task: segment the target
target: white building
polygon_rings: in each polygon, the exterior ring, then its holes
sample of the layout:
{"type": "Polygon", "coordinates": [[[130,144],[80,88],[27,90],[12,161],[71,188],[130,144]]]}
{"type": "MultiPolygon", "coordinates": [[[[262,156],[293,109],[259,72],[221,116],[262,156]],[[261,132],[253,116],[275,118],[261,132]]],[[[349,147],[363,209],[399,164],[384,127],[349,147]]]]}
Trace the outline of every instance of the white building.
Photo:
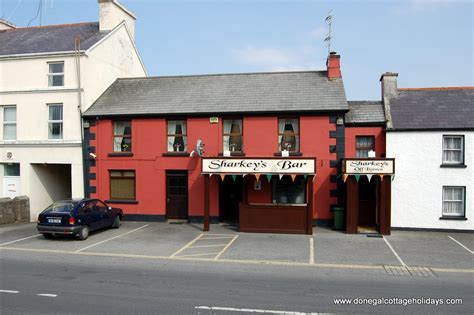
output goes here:
{"type": "Polygon", "coordinates": [[[3,125],[0,129],[0,197],[7,196],[26,195],[30,197],[31,211],[30,220],[36,220],[37,214],[54,200],[69,198],[79,198],[84,196],[84,191],[81,113],[86,110],[99,95],[118,77],[141,77],[147,74],[134,42],[134,25],[136,17],[121,5],[114,0],[99,0],[100,12],[100,21],[96,23],[86,23],[23,28],[17,28],[13,24],[0,20],[0,121],[3,125]]]}
{"type": "Polygon", "coordinates": [[[387,156],[395,158],[396,177],[392,184],[392,227],[409,228],[474,230],[474,200],[473,196],[474,182],[474,87],[402,89],[397,88],[397,73],[386,73],[381,77],[384,106],[389,114],[387,126],[386,140],[387,156]]]}

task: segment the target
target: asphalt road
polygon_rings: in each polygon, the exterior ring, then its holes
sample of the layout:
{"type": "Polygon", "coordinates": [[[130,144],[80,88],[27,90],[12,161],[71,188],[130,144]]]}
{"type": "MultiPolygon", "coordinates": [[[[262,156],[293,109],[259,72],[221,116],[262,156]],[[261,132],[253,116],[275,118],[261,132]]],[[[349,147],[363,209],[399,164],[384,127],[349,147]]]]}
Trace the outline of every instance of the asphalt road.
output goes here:
{"type": "Polygon", "coordinates": [[[2,314],[234,314],[258,314],[255,310],[269,310],[302,312],[401,313],[473,313],[473,273],[441,273],[434,277],[426,278],[390,275],[381,270],[363,269],[283,266],[242,264],[226,262],[191,261],[95,256],[67,254],[0,250],[0,305],[2,314]],[[385,306],[355,305],[349,306],[334,305],[334,298],[358,298],[463,298],[463,305],[435,306],[431,305],[385,306]],[[219,308],[212,311],[200,306],[219,308]],[[220,307],[233,308],[219,311],[220,307]],[[41,296],[37,294],[51,294],[51,296],[41,296]]]}

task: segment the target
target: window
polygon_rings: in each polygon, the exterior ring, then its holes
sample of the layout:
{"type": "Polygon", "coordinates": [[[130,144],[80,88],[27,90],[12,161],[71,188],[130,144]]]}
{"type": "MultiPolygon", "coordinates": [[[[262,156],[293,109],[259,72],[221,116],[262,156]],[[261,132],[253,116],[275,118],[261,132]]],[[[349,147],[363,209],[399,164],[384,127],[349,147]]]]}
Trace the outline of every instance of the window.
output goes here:
{"type": "Polygon", "coordinates": [[[49,68],[48,79],[48,86],[53,87],[60,86],[64,86],[64,62],[56,62],[54,63],[48,63],[49,68]]]}
{"type": "Polygon", "coordinates": [[[443,188],[443,208],[442,213],[443,217],[464,217],[465,201],[465,187],[445,186],[443,188]]]}
{"type": "Polygon", "coordinates": [[[464,156],[463,152],[464,146],[464,136],[443,136],[443,164],[464,164],[464,156]]]}
{"type": "Polygon", "coordinates": [[[223,135],[223,150],[233,152],[242,152],[242,119],[227,119],[223,121],[223,128],[224,126],[223,135]]]}
{"type": "Polygon", "coordinates": [[[369,156],[369,151],[375,151],[375,137],[371,136],[356,136],[356,158],[368,158],[369,156]]]}
{"type": "Polygon", "coordinates": [[[114,135],[114,146],[113,148],[114,152],[132,152],[132,144],[131,125],[131,121],[114,121],[113,125],[114,135]]]}
{"type": "Polygon", "coordinates": [[[168,145],[167,146],[168,152],[187,152],[187,139],[186,120],[169,120],[168,123],[167,137],[167,141],[168,145]]]}
{"type": "Polygon", "coordinates": [[[11,164],[4,164],[4,176],[20,176],[20,164],[18,163],[15,163],[11,164]]]}
{"type": "Polygon", "coordinates": [[[279,120],[278,125],[279,130],[278,132],[278,136],[279,150],[281,151],[285,150],[293,152],[299,152],[299,122],[297,118],[293,119],[284,118],[279,120]]]}
{"type": "Polygon", "coordinates": [[[135,195],[135,171],[125,170],[114,170],[110,172],[110,198],[114,200],[135,200],[136,196],[135,195]]]}
{"type": "Polygon", "coordinates": [[[285,176],[280,179],[273,178],[272,183],[272,203],[277,204],[306,204],[305,191],[305,183],[304,178],[300,176],[296,177],[294,181],[288,176],[285,176]]]}
{"type": "Polygon", "coordinates": [[[48,132],[48,138],[51,139],[62,139],[63,137],[63,105],[61,104],[48,104],[49,109],[48,132]]]}
{"type": "Polygon", "coordinates": [[[6,140],[15,140],[17,136],[17,111],[16,106],[7,106],[3,107],[3,139],[6,140]]]}

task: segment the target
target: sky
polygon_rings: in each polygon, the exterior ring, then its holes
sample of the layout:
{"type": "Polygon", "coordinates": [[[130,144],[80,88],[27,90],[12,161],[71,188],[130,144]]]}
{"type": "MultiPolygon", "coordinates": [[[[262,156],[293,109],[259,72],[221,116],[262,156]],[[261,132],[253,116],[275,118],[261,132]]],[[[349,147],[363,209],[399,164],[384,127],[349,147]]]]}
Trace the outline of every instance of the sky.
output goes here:
{"type": "MultiPolygon", "coordinates": [[[[399,73],[398,87],[474,86],[473,56],[474,52],[474,32],[473,28],[474,6],[472,0],[352,0],[285,0],[122,0],[118,1],[136,15],[136,44],[150,76],[305,70],[325,70],[328,50],[324,39],[327,35],[326,17],[330,10],[333,17],[331,49],[341,55],[341,68],[348,100],[380,100],[380,75],[386,71],[399,73]]],[[[0,0],[0,18],[6,19],[20,27],[40,25],[40,16],[42,25],[98,21],[99,11],[97,0],[0,0]],[[38,10],[39,1],[43,1],[42,14],[33,20],[38,10]]]]}

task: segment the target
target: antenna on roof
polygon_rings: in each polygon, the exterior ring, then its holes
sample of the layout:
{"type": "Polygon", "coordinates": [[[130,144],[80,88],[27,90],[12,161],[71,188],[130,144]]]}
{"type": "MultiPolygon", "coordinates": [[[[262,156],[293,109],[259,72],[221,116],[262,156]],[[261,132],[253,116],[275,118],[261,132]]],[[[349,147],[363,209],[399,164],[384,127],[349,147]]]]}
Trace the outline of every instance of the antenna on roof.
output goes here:
{"type": "Polygon", "coordinates": [[[331,51],[331,47],[332,31],[332,20],[333,18],[332,11],[331,9],[328,13],[328,14],[325,19],[326,24],[327,22],[328,28],[328,32],[326,37],[324,40],[326,43],[327,48],[328,46],[328,55],[331,51]]]}

